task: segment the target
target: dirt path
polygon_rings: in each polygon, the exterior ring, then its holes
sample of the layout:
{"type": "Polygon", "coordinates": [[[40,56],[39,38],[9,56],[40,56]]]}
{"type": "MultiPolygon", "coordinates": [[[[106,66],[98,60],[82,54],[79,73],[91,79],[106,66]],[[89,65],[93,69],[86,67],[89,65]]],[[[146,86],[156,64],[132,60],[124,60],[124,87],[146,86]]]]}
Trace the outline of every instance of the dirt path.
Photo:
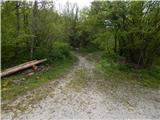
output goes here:
{"type": "Polygon", "coordinates": [[[31,92],[24,96],[20,97],[2,108],[2,120],[48,120],[71,119],[134,119],[160,119],[160,90],[150,90],[139,87],[141,86],[136,86],[124,83],[121,83],[117,85],[112,84],[112,81],[104,79],[103,75],[98,71],[97,71],[95,67],[95,63],[88,60],[84,57],[77,55],[79,62],[63,77],[31,92]]]}

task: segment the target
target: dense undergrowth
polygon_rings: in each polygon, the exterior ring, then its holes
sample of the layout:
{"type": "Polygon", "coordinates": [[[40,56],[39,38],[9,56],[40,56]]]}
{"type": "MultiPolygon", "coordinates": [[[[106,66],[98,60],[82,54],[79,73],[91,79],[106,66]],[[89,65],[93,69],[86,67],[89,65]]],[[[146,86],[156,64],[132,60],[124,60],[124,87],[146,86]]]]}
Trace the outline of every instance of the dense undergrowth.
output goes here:
{"type": "Polygon", "coordinates": [[[131,66],[124,64],[119,63],[116,61],[114,61],[112,57],[110,58],[109,56],[105,56],[100,60],[99,64],[101,68],[104,72],[107,78],[110,77],[115,80],[126,81],[124,80],[130,81],[134,80],[135,81],[139,84],[140,84],[146,87],[153,88],[160,88],[160,67],[156,66],[149,69],[136,69],[131,67],[131,66]]]}
{"type": "MultiPolygon", "coordinates": [[[[53,64],[54,63],[58,61],[64,60],[65,59],[71,57],[70,51],[70,47],[66,42],[60,41],[55,41],[55,42],[50,44],[50,48],[49,46],[44,45],[40,47],[37,47],[34,52],[34,56],[33,59],[42,59],[47,58],[47,63],[53,64]],[[49,49],[47,48],[49,47],[49,49]]],[[[7,68],[12,67],[16,65],[21,64],[25,62],[30,61],[30,56],[28,51],[26,47],[19,48],[20,50],[19,54],[16,58],[15,60],[14,51],[12,51],[13,47],[12,49],[13,46],[9,46],[11,47],[7,47],[8,51],[7,53],[4,49],[2,52],[2,63],[3,63],[1,67],[2,69],[2,70],[7,68]]]]}

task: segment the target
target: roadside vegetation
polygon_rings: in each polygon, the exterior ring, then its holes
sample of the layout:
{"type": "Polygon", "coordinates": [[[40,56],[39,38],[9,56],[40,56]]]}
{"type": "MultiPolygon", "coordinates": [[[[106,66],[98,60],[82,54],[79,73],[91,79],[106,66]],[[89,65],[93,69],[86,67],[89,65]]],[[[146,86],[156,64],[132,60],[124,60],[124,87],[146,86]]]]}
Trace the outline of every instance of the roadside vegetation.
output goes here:
{"type": "Polygon", "coordinates": [[[114,83],[116,84],[119,83],[123,83],[127,82],[127,83],[135,85],[139,85],[142,87],[153,89],[160,89],[160,66],[158,65],[152,66],[151,68],[139,69],[134,68],[132,65],[124,63],[122,63],[121,58],[118,57],[114,55],[105,54],[105,53],[101,51],[97,51],[91,52],[88,51],[88,54],[86,53],[87,58],[92,61],[92,60],[96,62],[97,63],[96,65],[97,71],[101,71],[100,72],[104,77],[105,75],[105,80],[110,80],[114,83]]]}

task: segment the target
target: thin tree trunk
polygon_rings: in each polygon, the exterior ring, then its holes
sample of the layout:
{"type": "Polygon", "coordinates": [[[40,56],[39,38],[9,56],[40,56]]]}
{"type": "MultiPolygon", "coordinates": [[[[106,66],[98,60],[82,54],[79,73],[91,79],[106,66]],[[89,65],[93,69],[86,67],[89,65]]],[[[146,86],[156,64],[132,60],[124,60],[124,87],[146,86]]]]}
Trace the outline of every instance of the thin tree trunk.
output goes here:
{"type": "Polygon", "coordinates": [[[35,0],[33,9],[32,20],[32,34],[33,34],[31,42],[30,55],[30,59],[33,59],[34,48],[35,34],[35,21],[36,11],[37,5],[37,1],[35,0]]]}
{"type": "Polygon", "coordinates": [[[24,1],[23,5],[24,3],[24,11],[23,15],[24,19],[23,20],[25,33],[27,31],[26,28],[27,27],[26,24],[26,2],[24,1]]]}
{"type": "Polygon", "coordinates": [[[114,52],[117,53],[117,31],[116,29],[115,35],[114,39],[115,37],[115,41],[114,52]]]}
{"type": "MultiPolygon", "coordinates": [[[[23,4],[24,6],[23,18],[24,30],[25,34],[28,34],[28,12],[27,14],[28,7],[28,5],[25,0],[23,4]]],[[[30,44],[28,39],[30,39],[28,36],[26,39],[26,43],[25,41],[26,45],[27,52],[30,52],[30,44]]]]}
{"type": "MultiPolygon", "coordinates": [[[[18,40],[19,36],[19,31],[20,27],[19,20],[19,1],[16,1],[16,35],[18,40]]],[[[16,42],[15,49],[15,56],[13,57],[17,58],[18,52],[18,45],[19,47],[18,42],[16,42]]]]}

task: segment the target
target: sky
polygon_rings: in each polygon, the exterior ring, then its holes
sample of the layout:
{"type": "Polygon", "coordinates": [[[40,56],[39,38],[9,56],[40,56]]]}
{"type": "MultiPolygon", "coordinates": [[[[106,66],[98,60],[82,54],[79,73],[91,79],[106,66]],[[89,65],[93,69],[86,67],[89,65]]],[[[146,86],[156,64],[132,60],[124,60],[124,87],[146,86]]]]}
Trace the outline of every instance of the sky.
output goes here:
{"type": "Polygon", "coordinates": [[[59,6],[59,5],[64,6],[66,2],[74,3],[78,3],[77,4],[81,10],[84,6],[85,7],[91,6],[90,5],[93,0],[56,0],[55,4],[56,2],[56,7],[58,10],[59,6]]]}

